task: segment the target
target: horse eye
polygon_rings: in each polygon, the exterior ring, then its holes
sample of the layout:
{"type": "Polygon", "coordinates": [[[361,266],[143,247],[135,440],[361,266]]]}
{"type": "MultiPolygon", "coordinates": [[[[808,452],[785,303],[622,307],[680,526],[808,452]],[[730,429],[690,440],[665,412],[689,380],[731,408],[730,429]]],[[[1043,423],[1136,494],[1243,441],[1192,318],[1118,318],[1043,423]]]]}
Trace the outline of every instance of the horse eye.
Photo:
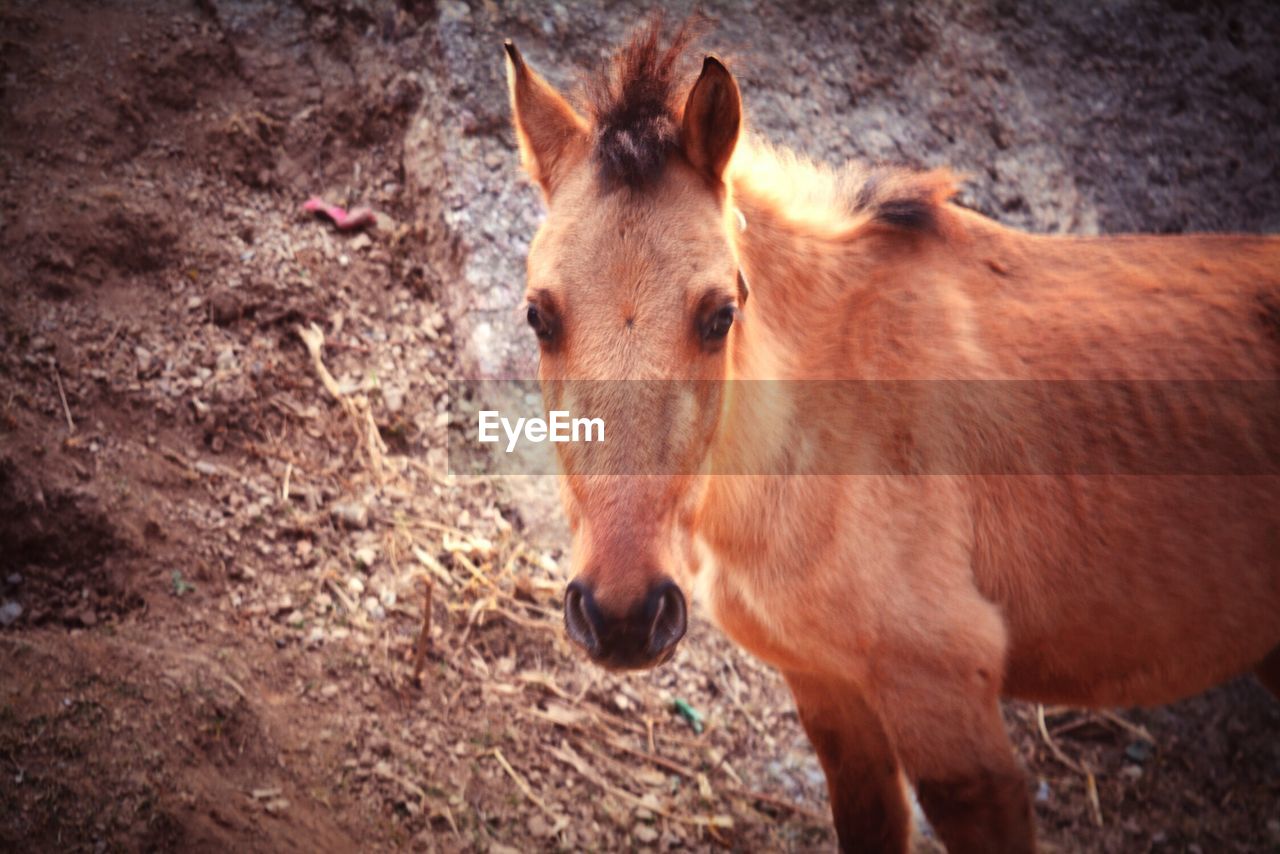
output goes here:
{"type": "Polygon", "coordinates": [[[736,313],[736,308],[730,304],[722,307],[712,314],[704,325],[703,336],[707,342],[714,342],[722,340],[726,337],[732,326],[736,313]]]}
{"type": "Polygon", "coordinates": [[[535,305],[530,304],[527,308],[526,319],[529,325],[539,339],[545,341],[549,339],[551,335],[551,325],[535,305]]]}

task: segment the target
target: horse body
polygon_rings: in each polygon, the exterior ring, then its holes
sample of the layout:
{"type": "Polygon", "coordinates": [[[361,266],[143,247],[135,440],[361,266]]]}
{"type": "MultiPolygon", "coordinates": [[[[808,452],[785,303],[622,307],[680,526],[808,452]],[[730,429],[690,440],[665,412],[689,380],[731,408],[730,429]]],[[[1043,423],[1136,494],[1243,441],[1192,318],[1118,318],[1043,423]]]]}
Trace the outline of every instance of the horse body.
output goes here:
{"type": "Polygon", "coordinates": [[[655,26],[623,50],[585,120],[508,47],[512,101],[523,160],[548,201],[548,216],[529,250],[528,318],[541,344],[539,371],[548,404],[588,401],[607,417],[612,445],[601,450],[559,446],[575,576],[565,596],[567,633],[595,660],[608,667],[651,666],[669,659],[685,628],[684,590],[698,589],[728,635],[783,673],[827,776],[838,837],[846,850],[904,851],[910,823],[901,781],[905,775],[950,851],[1029,850],[1033,844],[1029,799],[998,710],[1001,695],[1080,704],[1155,704],[1193,693],[1256,666],[1270,688],[1280,690],[1280,239],[1247,237],[1072,238],[1023,235],[951,204],[948,174],[822,169],[740,138],[738,87],[724,66],[710,57],[681,107],[672,72],[684,38],[663,53],[655,26]],[[602,380],[645,380],[627,390],[602,380]]]}
{"type": "MultiPolygon", "coordinates": [[[[924,613],[956,610],[964,600],[983,613],[994,606],[1007,633],[1006,694],[1048,701],[1093,704],[1161,703],[1204,689],[1261,661],[1280,638],[1280,480],[1275,475],[1152,474],[802,478],[726,477],[713,479],[699,519],[715,558],[706,565],[719,581],[706,586],[720,620],[730,627],[748,621],[728,611],[758,612],[755,630],[730,633],[766,660],[782,638],[828,640],[859,626],[919,624],[924,613]],[[955,580],[894,580],[941,560],[955,580]],[[784,631],[765,628],[783,620],[779,590],[796,603],[795,625],[784,631]],[[816,601],[832,606],[829,631],[813,631],[816,601]],[[853,603],[868,599],[871,609],[861,614],[853,603]],[[1206,633],[1206,625],[1239,628],[1206,633]]],[[[1171,380],[1273,380],[1280,375],[1280,336],[1269,308],[1280,296],[1280,239],[1224,236],[1084,238],[1027,236],[951,206],[931,233],[906,238],[814,234],[787,221],[777,198],[755,201],[750,170],[735,183],[735,197],[749,224],[740,241],[758,298],[745,311],[736,379],[967,380],[1063,380],[1082,396],[1105,396],[1123,379],[1156,398],[1171,380]]],[[[1280,439],[1280,412],[1180,412],[1193,398],[1131,407],[1132,422],[1046,423],[1034,409],[1004,414],[1024,434],[1039,430],[1081,438],[1099,430],[1179,455],[1203,453],[1202,430],[1235,430],[1230,446],[1274,448],[1280,439]]],[[[903,411],[899,423],[860,425],[858,404],[823,398],[788,413],[812,433],[880,436],[929,430],[916,413],[903,411]]],[[[770,456],[790,449],[796,430],[761,431],[758,407],[742,406],[740,424],[730,415],[720,432],[725,455],[761,457],[754,471],[783,470],[770,456]]],[[[785,663],[820,662],[824,653],[806,650],[785,663]]],[[[1081,411],[1104,412],[1085,399],[1081,411]]]]}

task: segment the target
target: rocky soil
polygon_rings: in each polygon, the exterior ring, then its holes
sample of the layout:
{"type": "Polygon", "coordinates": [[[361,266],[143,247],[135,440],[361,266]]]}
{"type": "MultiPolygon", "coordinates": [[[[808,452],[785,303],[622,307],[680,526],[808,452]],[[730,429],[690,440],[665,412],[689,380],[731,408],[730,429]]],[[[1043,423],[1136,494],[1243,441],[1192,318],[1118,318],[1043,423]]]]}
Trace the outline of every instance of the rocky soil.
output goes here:
{"type": "MultiPolygon", "coordinates": [[[[529,60],[566,89],[644,14],[629,3],[364,2],[343,0],[64,3],[0,6],[0,709],[0,848],[8,850],[566,850],[641,849],[828,850],[832,843],[821,776],[780,681],[698,619],[672,666],[636,677],[601,674],[572,653],[558,622],[564,535],[545,479],[457,479],[444,464],[449,379],[528,374],[534,351],[518,316],[523,256],[540,213],[536,193],[518,174],[502,76],[501,38],[515,37],[529,60]],[[376,211],[373,227],[348,233],[300,209],[309,196],[376,211]]],[[[707,4],[718,23],[706,40],[739,73],[753,130],[820,159],[859,157],[955,167],[969,176],[961,201],[1008,223],[1041,231],[1280,230],[1279,10],[1271,4],[894,4],[760,3],[707,4]]],[[[1059,850],[1272,850],[1280,844],[1280,707],[1248,678],[1172,708],[1102,714],[1010,704],[1005,712],[1026,765],[1045,846],[1059,850]]]]}

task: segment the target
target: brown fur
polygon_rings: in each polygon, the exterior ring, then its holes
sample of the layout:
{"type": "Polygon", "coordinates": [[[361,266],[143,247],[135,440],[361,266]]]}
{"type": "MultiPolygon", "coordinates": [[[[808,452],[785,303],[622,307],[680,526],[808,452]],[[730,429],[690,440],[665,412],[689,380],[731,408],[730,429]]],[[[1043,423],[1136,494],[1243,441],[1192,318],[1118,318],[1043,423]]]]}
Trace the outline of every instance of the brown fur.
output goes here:
{"type": "MultiPolygon", "coordinates": [[[[641,194],[612,194],[599,178],[576,115],[533,129],[521,117],[565,115],[512,67],[517,129],[533,175],[544,173],[535,137],[559,141],[547,152],[561,175],[529,257],[529,299],[554,302],[561,338],[543,349],[539,372],[559,407],[586,402],[609,423],[610,444],[587,462],[582,446],[562,445],[565,505],[574,535],[573,568],[606,611],[625,614],[665,574],[701,594],[715,619],[733,639],[785,674],[827,775],[837,830],[846,850],[904,851],[907,819],[897,771],[916,784],[927,813],[952,851],[1028,851],[1033,845],[1028,797],[999,716],[999,696],[1099,706],[1161,703],[1194,693],[1252,668],[1275,690],[1280,639],[1280,478],[1271,462],[1280,436],[1280,411],[1237,403],[1215,412],[1160,393],[1157,380],[1276,381],[1280,374],[1274,305],[1280,304],[1280,239],[1226,236],[1067,238],[1026,235],[949,204],[949,176],[817,167],[757,141],[704,132],[694,152],[686,135],[641,194]],[[869,414],[849,383],[806,392],[814,380],[1072,380],[1071,419],[1049,418],[1035,400],[1013,397],[994,414],[970,400],[978,421],[973,433],[941,435],[925,401],[906,400],[869,414]],[[1103,440],[1169,463],[1225,451],[1253,474],[835,475],[831,461],[861,461],[868,471],[931,470],[942,459],[979,471],[984,459],[1062,444],[1081,453],[1103,440]],[[724,348],[707,348],[696,335],[699,307],[732,300],[739,268],[752,282],[724,348]],[[674,389],[685,380],[795,380],[791,383],[717,385],[682,404],[674,389]],[[703,461],[713,469],[801,474],[623,476],[620,472],[696,471],[703,461]],[[662,380],[629,395],[603,379],[662,380]],[[1128,383],[1119,407],[1105,381],[1128,383]]],[[[740,123],[736,86],[709,62],[690,95],[710,132],[740,123]]]]}

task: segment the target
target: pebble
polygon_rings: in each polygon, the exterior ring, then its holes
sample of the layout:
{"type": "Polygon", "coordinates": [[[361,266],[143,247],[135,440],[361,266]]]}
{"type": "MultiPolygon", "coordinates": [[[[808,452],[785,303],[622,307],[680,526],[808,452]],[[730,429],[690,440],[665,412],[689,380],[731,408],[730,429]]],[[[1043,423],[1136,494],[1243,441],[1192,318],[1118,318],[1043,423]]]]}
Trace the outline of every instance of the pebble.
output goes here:
{"type": "Polygon", "coordinates": [[[340,687],[336,684],[331,683],[323,687],[320,692],[322,696],[327,699],[331,699],[337,696],[340,691],[340,687]]]}
{"type": "Polygon", "coordinates": [[[645,844],[651,844],[657,841],[659,837],[658,831],[650,825],[646,824],[637,824],[632,833],[638,842],[645,844]]]}
{"type": "Polygon", "coordinates": [[[140,346],[134,347],[134,355],[137,361],[137,371],[139,375],[145,375],[150,373],[154,365],[154,356],[147,348],[140,346]]]}
{"type": "Polygon", "coordinates": [[[277,798],[264,803],[264,809],[271,814],[279,814],[289,809],[290,803],[287,799],[281,798],[277,798]]]}
{"type": "Polygon", "coordinates": [[[356,596],[364,594],[365,586],[361,579],[353,576],[353,577],[349,579],[346,586],[349,592],[356,596]]]}
{"type": "Polygon", "coordinates": [[[8,626],[14,623],[23,614],[23,608],[21,604],[15,601],[7,601],[0,608],[0,626],[8,626]]]}
{"type": "Polygon", "coordinates": [[[393,414],[398,413],[403,409],[404,401],[404,391],[394,386],[387,386],[382,389],[383,402],[387,412],[393,414]]]}
{"type": "Polygon", "coordinates": [[[355,236],[350,244],[352,251],[367,251],[372,245],[372,241],[368,234],[362,233],[355,236]]]}
{"type": "Polygon", "coordinates": [[[364,608],[371,618],[375,620],[383,620],[386,615],[383,607],[376,597],[370,596],[364,600],[364,608]]]}
{"type": "Polygon", "coordinates": [[[362,504],[350,503],[339,503],[332,506],[331,515],[334,520],[348,528],[355,529],[364,529],[369,525],[368,508],[362,504]]]}
{"type": "Polygon", "coordinates": [[[16,586],[22,583],[24,577],[19,573],[15,572],[10,574],[6,577],[6,583],[12,586],[16,586]]]}
{"type": "Polygon", "coordinates": [[[365,569],[371,568],[375,564],[377,557],[377,551],[371,547],[366,546],[356,549],[353,555],[357,565],[365,569]]]}
{"type": "Polygon", "coordinates": [[[217,325],[225,326],[239,319],[243,311],[240,301],[236,295],[226,290],[222,290],[213,294],[210,299],[212,318],[217,325]]]}

